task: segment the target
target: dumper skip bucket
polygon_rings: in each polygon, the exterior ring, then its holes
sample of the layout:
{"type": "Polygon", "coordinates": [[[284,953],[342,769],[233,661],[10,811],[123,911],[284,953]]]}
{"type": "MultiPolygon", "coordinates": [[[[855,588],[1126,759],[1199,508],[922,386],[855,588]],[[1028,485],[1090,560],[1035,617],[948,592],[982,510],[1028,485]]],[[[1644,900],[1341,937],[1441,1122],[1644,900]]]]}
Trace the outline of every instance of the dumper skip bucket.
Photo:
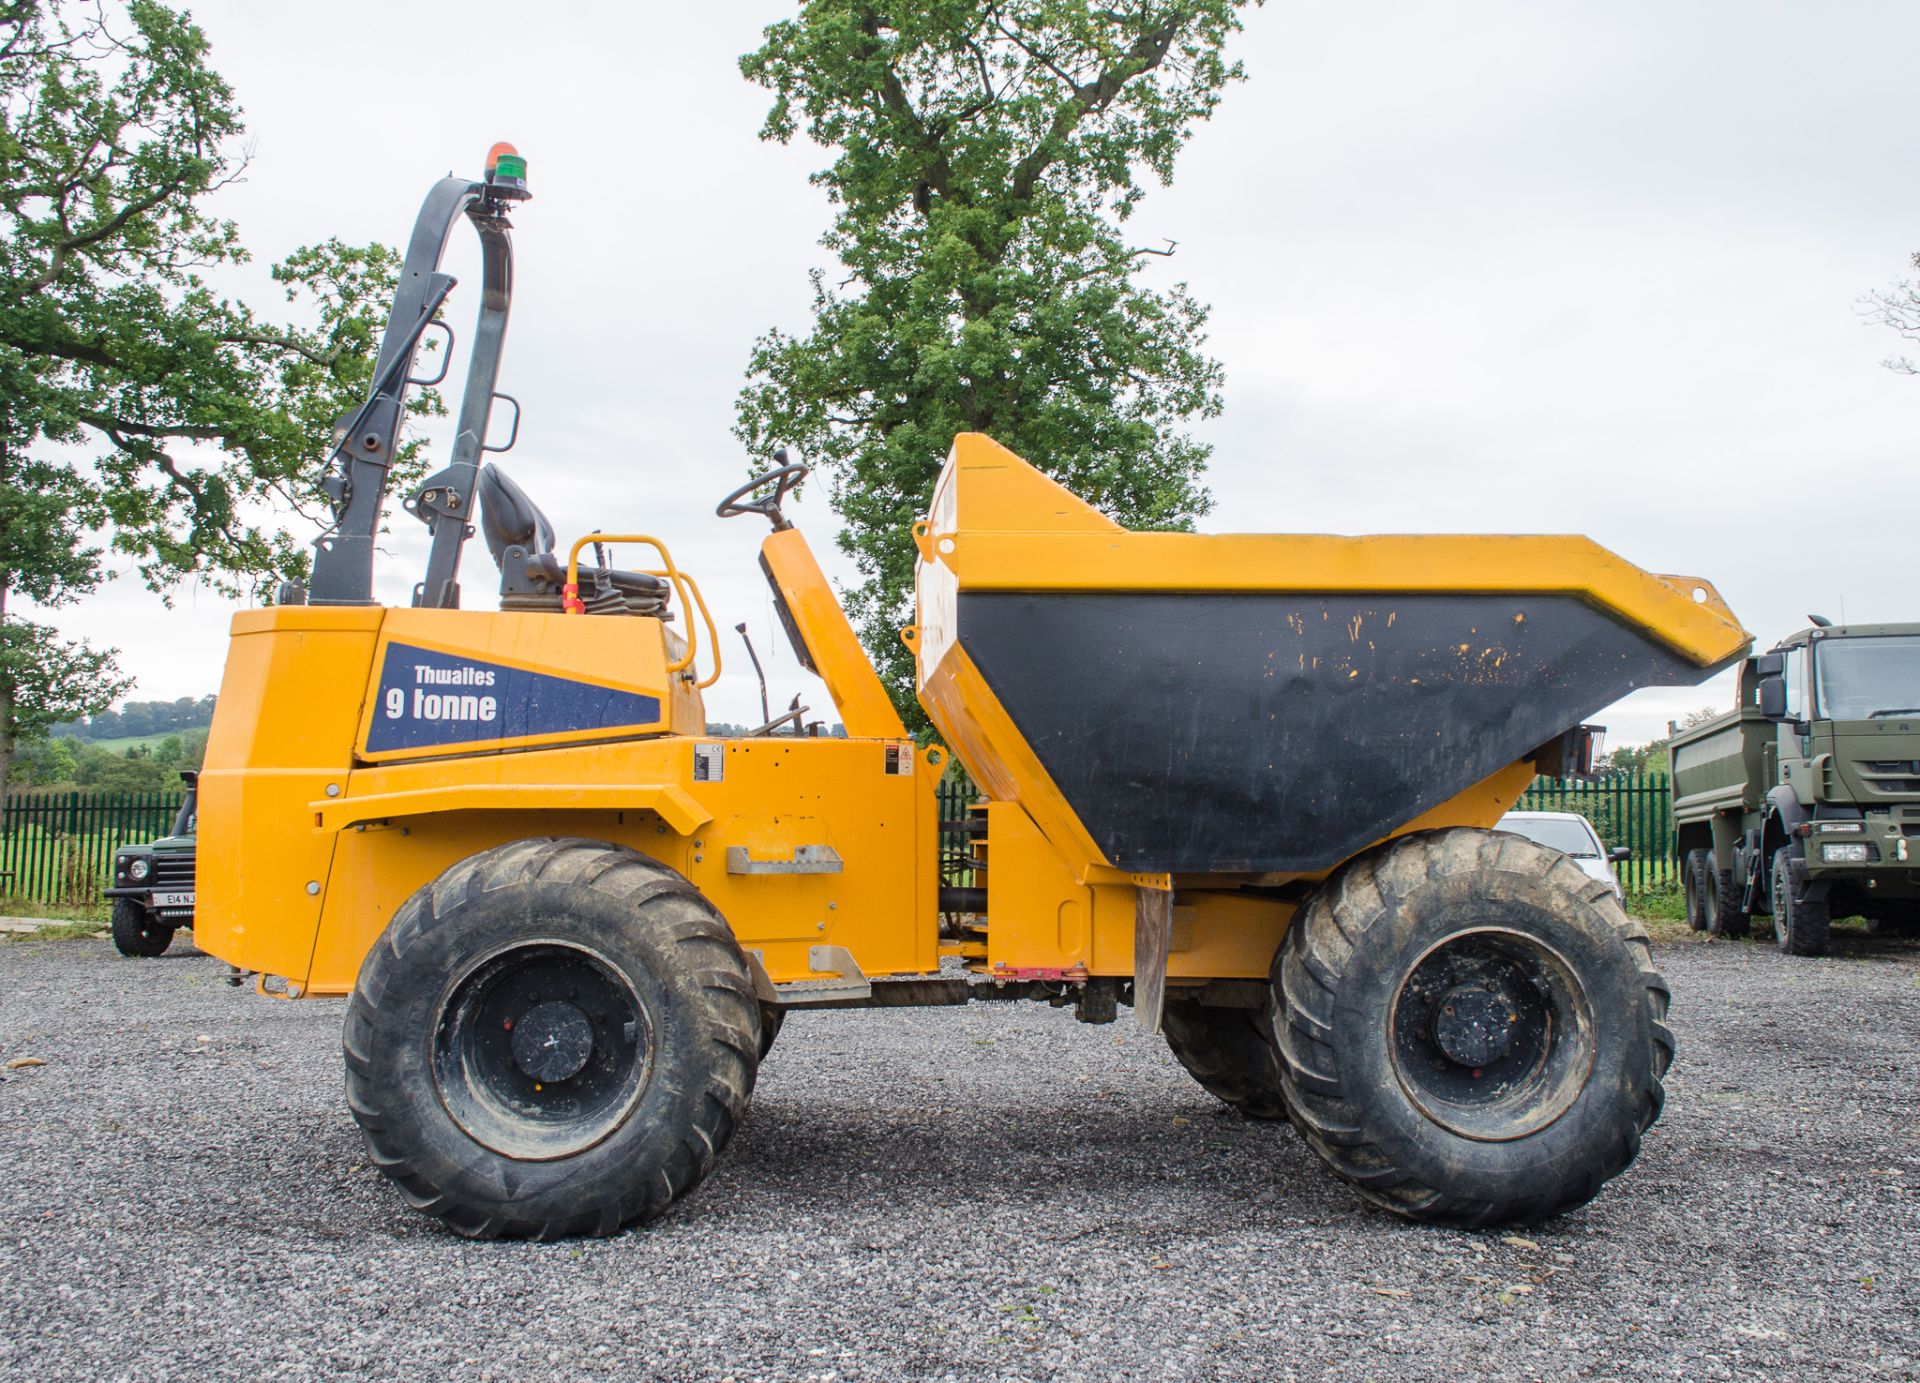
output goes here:
{"type": "Polygon", "coordinates": [[[990,797],[1021,801],[1058,849],[1085,864],[1146,874],[1318,874],[1534,754],[1603,707],[1641,686],[1698,683],[1744,653],[1751,639],[1706,581],[1647,573],[1581,536],[1213,535],[1127,531],[983,435],[957,438],[927,520],[918,526],[918,624],[906,634],[916,653],[920,696],[946,740],[990,797]]]}

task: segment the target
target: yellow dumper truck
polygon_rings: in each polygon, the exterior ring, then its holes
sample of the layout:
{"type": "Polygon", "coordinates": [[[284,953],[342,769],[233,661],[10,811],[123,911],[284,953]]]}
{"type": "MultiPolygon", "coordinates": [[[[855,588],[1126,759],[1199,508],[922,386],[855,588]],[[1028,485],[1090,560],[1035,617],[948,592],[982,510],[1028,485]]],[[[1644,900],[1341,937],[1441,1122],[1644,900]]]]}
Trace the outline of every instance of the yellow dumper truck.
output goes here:
{"type": "Polygon", "coordinates": [[[1585,1201],[1631,1161],[1658,1111],[1673,1044],[1645,933],[1568,858],[1492,828],[1537,772],[1577,772],[1592,746],[1582,719],[1636,686],[1697,682],[1746,652],[1749,638],[1705,581],[1646,573],[1582,538],[1171,534],[1128,532],[983,435],[958,436],[916,528],[918,620],[904,631],[937,743],[910,737],[781,500],[802,472],[788,465],[732,493],[720,511],[769,519],[760,559],[796,656],[823,679],[847,737],[812,736],[795,723],[744,736],[709,734],[702,707],[721,653],[699,586],[657,536],[593,533],[566,542],[502,470],[484,462],[511,279],[507,213],[525,194],[524,163],[503,147],[480,182],[444,179],[422,209],[368,403],[342,423],[327,485],[338,512],[306,586],[238,617],[201,783],[199,944],[285,996],[346,995],[346,1099],[375,1161],[413,1205],[472,1236],[604,1234],[656,1216],[705,1177],[746,1112],[758,1065],[789,1010],[1037,998],[1100,1022],[1128,1003],[1205,1087],[1253,1117],[1284,1118],[1367,1200],[1414,1218],[1464,1224],[1534,1221],[1585,1201]],[[373,543],[416,346],[453,285],[436,267],[449,229],[464,217],[481,234],[485,284],[450,464],[404,502],[433,532],[428,569],[408,609],[373,602],[373,543]],[[936,790],[954,755],[981,795],[963,824],[973,886],[942,890],[936,790]],[[478,532],[493,555],[500,593],[461,609],[460,547],[478,532]]]}

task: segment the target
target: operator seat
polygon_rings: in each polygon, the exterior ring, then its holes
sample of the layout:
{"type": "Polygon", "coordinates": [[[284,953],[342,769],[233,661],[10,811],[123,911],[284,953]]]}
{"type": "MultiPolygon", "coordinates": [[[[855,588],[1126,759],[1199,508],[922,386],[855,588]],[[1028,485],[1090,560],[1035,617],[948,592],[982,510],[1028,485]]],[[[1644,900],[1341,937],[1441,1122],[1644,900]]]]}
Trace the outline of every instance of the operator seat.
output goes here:
{"type": "MultiPolygon", "coordinates": [[[[491,462],[480,469],[477,479],[482,534],[501,574],[501,609],[556,611],[562,609],[567,566],[555,553],[555,530],[543,512],[505,472],[491,462]]],[[[666,620],[670,586],[664,579],[646,573],[584,564],[579,567],[579,595],[587,613],[644,615],[666,620]]]]}
{"type": "Polygon", "coordinates": [[[479,472],[477,486],[481,507],[483,535],[496,564],[504,567],[506,549],[517,546],[529,553],[552,554],[555,544],[555,532],[548,518],[515,482],[495,464],[489,462],[479,472]]]}

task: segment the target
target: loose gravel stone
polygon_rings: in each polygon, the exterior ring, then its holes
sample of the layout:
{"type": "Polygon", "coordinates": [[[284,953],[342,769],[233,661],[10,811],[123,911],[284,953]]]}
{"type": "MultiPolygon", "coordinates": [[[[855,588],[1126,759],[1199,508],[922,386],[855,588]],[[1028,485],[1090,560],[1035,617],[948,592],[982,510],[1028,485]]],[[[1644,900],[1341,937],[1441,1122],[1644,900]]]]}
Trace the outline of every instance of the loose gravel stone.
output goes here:
{"type": "Polygon", "coordinates": [[[1588,1207],[1534,1230],[1469,1233],[1412,1226],[1357,1203],[1287,1128],[1247,1121],[1211,1100],[1131,1018],[1092,1028],[1038,1005],[794,1015],[762,1070],[752,1111],[713,1178],[660,1224],[606,1241],[469,1244],[413,1212],[371,1167],[342,1099],[340,1001],[274,1002],[224,984],[224,967],[183,944],[160,960],[126,961],[98,940],[0,942],[0,1378],[915,1379],[1661,1378],[1920,1377],[1920,943],[1840,931],[1831,959],[1788,959],[1754,942],[1662,946],[1681,1054],[1641,1160],[1588,1207]]]}

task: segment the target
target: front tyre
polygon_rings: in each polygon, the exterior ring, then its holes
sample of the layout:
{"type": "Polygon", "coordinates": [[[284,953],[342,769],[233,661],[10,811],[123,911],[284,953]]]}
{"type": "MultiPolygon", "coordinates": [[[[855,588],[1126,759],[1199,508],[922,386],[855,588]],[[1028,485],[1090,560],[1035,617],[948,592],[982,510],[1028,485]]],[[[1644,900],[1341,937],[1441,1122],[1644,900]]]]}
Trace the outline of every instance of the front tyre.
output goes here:
{"type": "Polygon", "coordinates": [[[348,1010],[344,1039],[347,1095],[373,1160],[416,1208],[475,1238],[605,1235],[656,1217],[705,1178],[746,1109],[757,1066],[760,1020],[746,963],[723,920],[683,876],[622,846],[578,839],[537,839],[497,847],[456,864],[404,903],[362,967],[348,1010]]]}
{"type": "Polygon", "coordinates": [[[155,958],[167,952],[176,928],[162,923],[136,899],[128,897],[116,897],[113,902],[110,930],[115,946],[122,954],[131,958],[155,958]]]}
{"type": "Polygon", "coordinates": [[[1772,875],[1773,923],[1777,948],[1785,953],[1798,956],[1821,956],[1827,953],[1830,943],[1831,916],[1830,905],[1825,899],[1810,901],[1796,899],[1790,848],[1781,846],[1773,856],[1772,875]]]}
{"type": "Polygon", "coordinates": [[[1330,1167],[1370,1202],[1411,1218],[1463,1226],[1537,1222],[1581,1204],[1636,1157],[1642,1135],[1659,1114],[1674,1041],[1665,1023],[1668,988],[1652,965],[1647,934],[1622,911],[1611,886],[1586,875],[1566,856],[1514,835],[1458,827],[1402,837],[1339,870],[1302,908],[1274,962],[1276,1028],[1283,1086],[1295,1125],[1330,1167]]]}

